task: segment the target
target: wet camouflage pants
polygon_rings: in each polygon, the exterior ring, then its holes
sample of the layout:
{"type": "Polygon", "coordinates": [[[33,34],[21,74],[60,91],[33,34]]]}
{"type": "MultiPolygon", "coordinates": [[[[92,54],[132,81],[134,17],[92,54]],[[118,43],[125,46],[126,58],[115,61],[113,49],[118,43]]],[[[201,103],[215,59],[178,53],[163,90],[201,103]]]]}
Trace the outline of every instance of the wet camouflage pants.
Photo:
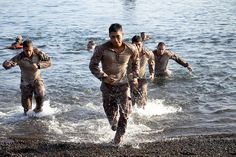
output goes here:
{"type": "Polygon", "coordinates": [[[136,102],[137,106],[137,107],[142,108],[144,108],[146,106],[147,102],[147,87],[148,83],[147,83],[146,79],[138,79],[138,89],[137,87],[135,88],[132,84],[131,82],[131,93],[132,105],[134,106],[136,102]]]}
{"type": "Polygon", "coordinates": [[[45,89],[43,80],[37,80],[32,84],[26,85],[22,85],[20,86],[21,90],[21,99],[22,105],[25,111],[27,111],[32,108],[32,99],[33,93],[36,101],[36,109],[41,109],[43,105],[43,101],[45,93],[45,89]]]}
{"type": "Polygon", "coordinates": [[[117,132],[121,136],[125,134],[125,132],[127,125],[128,118],[131,112],[132,106],[130,95],[130,89],[128,83],[127,84],[119,85],[110,85],[102,82],[101,89],[103,97],[103,106],[110,125],[113,125],[117,123],[118,110],[120,116],[118,121],[118,125],[117,132]]]}

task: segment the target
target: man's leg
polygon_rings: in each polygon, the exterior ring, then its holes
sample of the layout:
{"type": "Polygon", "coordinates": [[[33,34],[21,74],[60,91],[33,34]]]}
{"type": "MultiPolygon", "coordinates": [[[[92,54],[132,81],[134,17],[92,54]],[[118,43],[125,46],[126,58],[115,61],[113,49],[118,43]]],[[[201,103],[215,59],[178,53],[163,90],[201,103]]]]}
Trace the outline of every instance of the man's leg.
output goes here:
{"type": "Polygon", "coordinates": [[[138,98],[138,107],[139,107],[144,109],[147,103],[147,88],[148,84],[146,80],[147,79],[139,79],[138,88],[139,93],[138,98]]]}
{"type": "Polygon", "coordinates": [[[27,111],[32,108],[32,103],[33,87],[30,85],[22,85],[20,86],[21,92],[21,102],[24,109],[24,115],[26,115],[27,111]]]}
{"type": "Polygon", "coordinates": [[[43,80],[36,80],[34,84],[34,95],[36,102],[36,106],[34,110],[35,113],[41,112],[42,111],[43,101],[44,103],[45,89],[43,80]]]}
{"type": "Polygon", "coordinates": [[[136,90],[132,82],[129,83],[130,85],[131,96],[132,106],[134,106],[137,100],[137,94],[138,96],[137,89],[136,90]]]}
{"type": "Polygon", "coordinates": [[[120,116],[119,118],[117,131],[114,140],[115,144],[119,144],[121,142],[122,138],[125,133],[127,125],[127,122],[130,114],[132,110],[132,104],[130,94],[130,90],[128,86],[129,85],[122,85],[122,87],[120,87],[119,97],[120,101],[119,110],[120,116]]]}
{"type": "Polygon", "coordinates": [[[111,87],[109,87],[103,83],[101,86],[101,88],[103,99],[103,104],[104,110],[105,112],[112,130],[115,131],[117,130],[117,120],[118,110],[117,101],[115,97],[113,96],[112,95],[112,91],[111,87]]]}

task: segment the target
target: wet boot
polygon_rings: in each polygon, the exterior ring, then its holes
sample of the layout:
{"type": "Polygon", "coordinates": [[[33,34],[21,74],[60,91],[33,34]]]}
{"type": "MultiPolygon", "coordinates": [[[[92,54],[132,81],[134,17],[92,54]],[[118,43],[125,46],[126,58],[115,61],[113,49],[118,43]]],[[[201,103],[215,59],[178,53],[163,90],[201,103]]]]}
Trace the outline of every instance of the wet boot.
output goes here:
{"type": "Polygon", "coordinates": [[[35,108],[33,111],[36,113],[42,112],[43,111],[42,108],[35,108]]]}
{"type": "Polygon", "coordinates": [[[118,132],[116,132],[114,139],[114,144],[117,145],[121,144],[123,139],[123,135],[122,135],[118,132]]]}
{"type": "Polygon", "coordinates": [[[27,116],[28,109],[24,109],[24,116],[27,116]]]}
{"type": "Polygon", "coordinates": [[[117,129],[117,124],[115,124],[111,126],[111,129],[114,131],[118,130],[117,129]]]}

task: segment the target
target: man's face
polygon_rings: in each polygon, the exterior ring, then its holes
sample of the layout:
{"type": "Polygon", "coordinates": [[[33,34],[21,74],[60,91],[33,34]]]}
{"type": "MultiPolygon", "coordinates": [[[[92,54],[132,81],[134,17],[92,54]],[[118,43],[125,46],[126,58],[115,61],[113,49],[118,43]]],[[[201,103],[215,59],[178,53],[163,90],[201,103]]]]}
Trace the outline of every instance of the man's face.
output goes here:
{"type": "Polygon", "coordinates": [[[122,46],[123,36],[123,32],[121,31],[116,31],[118,32],[113,32],[109,33],[109,36],[112,43],[114,47],[118,47],[122,46]]]}
{"type": "Polygon", "coordinates": [[[134,42],[134,43],[137,47],[139,52],[141,52],[143,47],[143,43],[140,41],[138,42],[134,42]]]}
{"type": "Polygon", "coordinates": [[[161,55],[164,54],[165,50],[166,49],[164,45],[162,45],[158,47],[158,49],[161,53],[161,55]]]}
{"type": "Polygon", "coordinates": [[[31,57],[33,53],[33,45],[32,44],[27,47],[23,47],[24,54],[28,57],[31,57]]]}
{"type": "Polygon", "coordinates": [[[146,35],[145,33],[141,33],[141,38],[144,39],[145,39],[146,35]]]}

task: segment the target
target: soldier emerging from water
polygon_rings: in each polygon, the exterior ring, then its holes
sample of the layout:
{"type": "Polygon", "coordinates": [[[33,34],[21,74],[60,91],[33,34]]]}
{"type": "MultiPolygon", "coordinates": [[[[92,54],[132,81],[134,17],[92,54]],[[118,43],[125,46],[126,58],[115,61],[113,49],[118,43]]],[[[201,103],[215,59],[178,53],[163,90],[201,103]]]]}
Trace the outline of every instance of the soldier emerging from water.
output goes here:
{"type": "Polygon", "coordinates": [[[22,49],[23,47],[23,39],[21,35],[18,35],[15,40],[15,42],[10,45],[12,46],[7,46],[6,49],[22,49]]]}
{"type": "Polygon", "coordinates": [[[94,40],[90,40],[87,45],[87,50],[90,51],[94,51],[94,50],[96,46],[96,44],[94,40]]]}
{"type": "Polygon", "coordinates": [[[132,62],[133,84],[137,85],[138,69],[138,50],[134,45],[127,43],[123,41],[123,33],[122,26],[116,22],[109,27],[109,34],[110,40],[103,44],[96,47],[93,55],[91,59],[89,67],[93,75],[102,81],[101,88],[103,99],[103,105],[104,109],[112,130],[116,132],[114,139],[114,143],[117,144],[121,143],[123,135],[124,135],[126,130],[128,118],[132,108],[132,104],[130,94],[130,90],[128,82],[127,73],[127,68],[130,60],[132,62]],[[102,67],[100,70],[99,66],[100,61],[102,67]],[[118,120],[118,110],[120,116],[118,120]]]}
{"type": "Polygon", "coordinates": [[[148,36],[145,32],[141,32],[140,34],[143,42],[148,40],[151,39],[149,35],[148,36]]]}
{"type": "Polygon", "coordinates": [[[41,112],[42,110],[43,103],[45,94],[45,90],[44,83],[40,75],[40,69],[46,68],[50,66],[51,66],[51,61],[49,56],[43,52],[36,48],[33,48],[33,44],[31,40],[27,40],[23,42],[23,52],[22,52],[11,59],[9,60],[4,61],[3,66],[6,70],[11,68],[17,65],[19,65],[19,66],[21,70],[21,82],[20,86],[21,92],[21,102],[24,109],[24,114],[26,115],[28,110],[32,108],[32,97],[34,93],[34,95],[36,102],[36,106],[34,110],[35,113],[41,112]]]}
{"type": "Polygon", "coordinates": [[[166,47],[165,43],[161,42],[159,43],[158,44],[157,49],[153,51],[155,58],[155,76],[158,77],[167,77],[171,76],[172,72],[168,69],[168,65],[169,59],[173,59],[174,60],[178,63],[184,67],[185,67],[190,71],[188,72],[192,72],[192,69],[190,65],[179,57],[177,54],[171,51],[166,49],[166,47]]]}
{"type": "Polygon", "coordinates": [[[147,101],[147,87],[148,85],[145,74],[145,70],[148,63],[150,76],[149,78],[152,80],[154,79],[154,67],[155,69],[154,55],[152,52],[145,49],[144,50],[142,38],[139,36],[135,35],[132,39],[132,43],[136,45],[138,49],[139,53],[139,57],[140,63],[139,62],[140,67],[138,68],[140,69],[139,73],[138,84],[138,88],[135,88],[130,82],[131,88],[131,94],[133,107],[134,106],[136,102],[137,106],[137,107],[142,108],[144,109],[146,105],[147,101]]]}

